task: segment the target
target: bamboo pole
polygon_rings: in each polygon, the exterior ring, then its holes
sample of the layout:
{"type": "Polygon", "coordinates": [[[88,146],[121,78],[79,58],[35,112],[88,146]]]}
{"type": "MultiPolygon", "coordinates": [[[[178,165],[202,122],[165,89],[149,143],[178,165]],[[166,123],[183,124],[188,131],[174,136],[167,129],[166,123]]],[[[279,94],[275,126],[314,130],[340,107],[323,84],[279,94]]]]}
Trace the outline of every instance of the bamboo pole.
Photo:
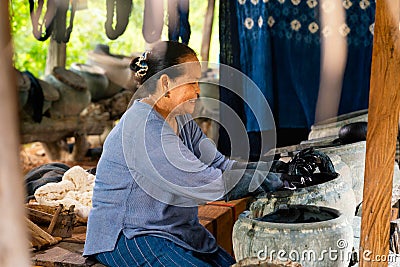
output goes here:
{"type": "Polygon", "coordinates": [[[388,266],[387,258],[389,251],[389,238],[391,203],[393,171],[395,152],[395,147],[400,106],[400,56],[399,33],[399,0],[381,0],[376,2],[376,12],[373,51],[371,77],[371,84],[369,101],[367,143],[362,217],[360,253],[360,266],[388,266]]]}
{"type": "Polygon", "coordinates": [[[24,216],[24,208],[23,204],[24,198],[22,177],[19,164],[19,153],[17,94],[15,76],[12,66],[12,44],[10,32],[9,15],[9,1],[3,1],[0,10],[0,56],[1,60],[0,69],[0,119],[1,123],[0,132],[0,209],[1,213],[0,226],[0,266],[4,267],[25,266],[30,266],[29,262],[27,234],[24,216]]]}
{"type": "MultiPolygon", "coordinates": [[[[210,48],[211,38],[213,24],[214,14],[215,4],[215,0],[208,0],[208,5],[205,17],[203,29],[202,43],[201,50],[201,60],[204,61],[208,61],[209,57],[209,52],[210,48]]],[[[207,65],[202,67],[207,68],[207,65]]]]}

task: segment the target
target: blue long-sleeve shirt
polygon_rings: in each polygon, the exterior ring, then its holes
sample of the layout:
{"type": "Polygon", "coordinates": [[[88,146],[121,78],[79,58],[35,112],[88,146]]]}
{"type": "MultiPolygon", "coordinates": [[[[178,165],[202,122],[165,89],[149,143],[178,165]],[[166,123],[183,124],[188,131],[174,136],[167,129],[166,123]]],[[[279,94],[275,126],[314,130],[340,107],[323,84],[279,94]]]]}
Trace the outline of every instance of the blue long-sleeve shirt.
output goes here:
{"type": "Polygon", "coordinates": [[[216,150],[215,146],[201,131],[189,114],[176,117],[180,131],[179,137],[174,133],[172,129],[158,113],[148,105],[139,101],[135,101],[111,132],[105,142],[102,155],[98,164],[92,202],[93,206],[88,219],[86,243],[84,249],[84,255],[91,255],[102,252],[113,250],[121,231],[129,238],[145,234],[163,237],[191,250],[208,253],[216,251],[217,245],[214,238],[199,222],[197,205],[204,202],[219,199],[226,194],[226,185],[222,177],[222,172],[232,167],[233,161],[226,158],[216,150]]]}

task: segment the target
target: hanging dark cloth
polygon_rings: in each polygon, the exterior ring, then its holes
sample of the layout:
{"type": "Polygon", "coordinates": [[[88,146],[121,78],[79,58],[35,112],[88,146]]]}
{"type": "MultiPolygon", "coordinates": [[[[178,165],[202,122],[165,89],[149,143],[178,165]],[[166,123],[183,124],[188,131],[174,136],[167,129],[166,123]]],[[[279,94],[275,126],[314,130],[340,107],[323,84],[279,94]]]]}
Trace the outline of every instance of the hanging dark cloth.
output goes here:
{"type": "Polygon", "coordinates": [[[28,99],[28,103],[32,106],[33,113],[32,117],[34,122],[40,123],[42,120],[43,113],[44,97],[43,90],[38,81],[31,72],[28,71],[22,72],[27,75],[29,78],[31,82],[31,87],[29,91],[28,99]]]}
{"type": "Polygon", "coordinates": [[[110,40],[114,40],[124,33],[129,22],[129,18],[132,10],[132,0],[106,0],[107,14],[107,18],[105,23],[106,35],[110,40]],[[114,16],[116,17],[115,20],[116,20],[114,23],[114,16]],[[113,24],[116,26],[113,28],[113,24]]]}
{"type": "Polygon", "coordinates": [[[143,24],[142,29],[143,37],[147,43],[153,43],[161,39],[162,32],[164,20],[164,10],[163,1],[155,0],[145,0],[144,11],[143,24]]]}
{"type": "Polygon", "coordinates": [[[65,0],[60,0],[56,2],[57,4],[57,8],[55,22],[55,27],[56,29],[55,34],[53,38],[59,43],[65,43],[69,42],[70,36],[72,32],[74,19],[76,10],[76,4],[77,0],[71,0],[73,1],[65,0]],[[69,19],[69,23],[68,28],[66,23],[68,11],[70,12],[69,19]]]}
{"type": "Polygon", "coordinates": [[[188,44],[190,38],[191,30],[189,22],[189,0],[168,0],[168,34],[169,40],[174,41],[179,41],[180,37],[183,44],[188,44]]]}
{"type": "Polygon", "coordinates": [[[272,104],[274,107],[274,115],[276,119],[277,128],[308,128],[313,124],[314,120],[320,80],[320,53],[319,6],[316,1],[299,1],[298,5],[294,5],[292,1],[286,1],[282,3],[278,1],[272,1],[265,4],[271,15],[266,20],[271,38],[273,81],[274,100],[272,104]]]}
{"type": "Polygon", "coordinates": [[[48,39],[51,35],[53,30],[54,24],[54,20],[56,12],[56,5],[54,0],[47,0],[46,11],[42,23],[39,22],[40,17],[43,9],[44,4],[44,0],[38,0],[38,6],[35,12],[35,4],[34,0],[29,0],[30,15],[31,19],[32,27],[32,31],[35,38],[40,41],[44,41],[48,39]],[[44,28],[46,29],[43,35],[43,28],[44,28]]]}
{"type": "MultiPolygon", "coordinates": [[[[220,44],[220,63],[230,66],[236,69],[240,70],[240,61],[239,57],[240,53],[240,45],[239,43],[236,10],[236,5],[234,1],[227,0],[229,1],[220,1],[219,12],[219,32],[224,34],[219,34],[220,44]]],[[[246,121],[242,99],[236,94],[227,88],[220,86],[220,101],[226,104],[233,109],[234,112],[239,116],[242,121],[246,121]]],[[[218,150],[226,156],[235,156],[231,154],[231,141],[229,135],[224,127],[220,127],[219,131],[218,150]]],[[[221,126],[230,122],[230,115],[225,109],[221,109],[220,116],[221,126]]],[[[226,85],[230,78],[229,73],[223,71],[227,70],[221,67],[220,72],[220,83],[226,85]]]]}

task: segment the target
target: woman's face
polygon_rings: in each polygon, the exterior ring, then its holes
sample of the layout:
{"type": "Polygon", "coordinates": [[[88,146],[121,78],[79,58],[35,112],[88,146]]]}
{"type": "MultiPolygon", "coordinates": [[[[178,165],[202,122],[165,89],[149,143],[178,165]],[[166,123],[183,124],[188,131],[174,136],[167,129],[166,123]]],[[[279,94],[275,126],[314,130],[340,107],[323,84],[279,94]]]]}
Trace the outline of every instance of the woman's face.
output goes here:
{"type": "Polygon", "coordinates": [[[180,115],[188,113],[193,113],[196,105],[196,101],[200,93],[200,90],[198,82],[201,76],[201,66],[196,57],[190,57],[185,63],[184,69],[185,69],[184,75],[178,77],[170,81],[167,101],[170,106],[169,107],[170,112],[174,115],[180,115]]]}

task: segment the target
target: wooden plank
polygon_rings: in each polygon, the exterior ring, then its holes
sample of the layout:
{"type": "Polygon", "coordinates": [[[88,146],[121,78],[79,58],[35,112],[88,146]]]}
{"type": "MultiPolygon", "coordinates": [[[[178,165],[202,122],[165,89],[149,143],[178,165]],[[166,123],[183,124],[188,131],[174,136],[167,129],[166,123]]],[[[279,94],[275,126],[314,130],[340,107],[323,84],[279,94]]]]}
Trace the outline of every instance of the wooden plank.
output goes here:
{"type": "Polygon", "coordinates": [[[233,222],[235,222],[238,218],[241,213],[246,210],[249,204],[253,198],[251,197],[245,197],[247,198],[243,198],[226,202],[227,201],[216,201],[207,203],[207,205],[212,205],[229,207],[232,209],[233,217],[233,222]]]}
{"type": "Polygon", "coordinates": [[[48,266],[85,266],[85,258],[81,255],[77,253],[72,252],[68,250],[57,246],[48,250],[43,253],[37,254],[33,257],[33,263],[37,265],[48,266]]]}
{"type": "Polygon", "coordinates": [[[361,241],[360,248],[360,266],[387,266],[387,262],[373,260],[389,255],[389,237],[391,206],[391,198],[396,136],[397,136],[397,125],[399,120],[400,100],[400,76],[399,15],[399,0],[382,0],[376,2],[376,12],[373,51],[368,117],[368,125],[365,172],[362,213],[361,241]],[[368,259],[361,255],[368,255],[368,259]]]}
{"type": "Polygon", "coordinates": [[[200,220],[211,220],[213,224],[214,236],[216,239],[217,243],[229,253],[233,256],[232,237],[233,221],[232,208],[228,207],[209,205],[199,206],[198,216],[200,220]]]}
{"type": "Polygon", "coordinates": [[[1,214],[0,225],[0,266],[4,267],[19,266],[29,266],[28,241],[24,216],[24,205],[23,181],[19,163],[19,156],[18,121],[17,94],[15,76],[12,66],[12,42],[10,33],[9,14],[9,1],[3,1],[0,10],[0,79],[1,83],[0,90],[0,119],[1,123],[0,132],[0,207],[1,214]]]}

